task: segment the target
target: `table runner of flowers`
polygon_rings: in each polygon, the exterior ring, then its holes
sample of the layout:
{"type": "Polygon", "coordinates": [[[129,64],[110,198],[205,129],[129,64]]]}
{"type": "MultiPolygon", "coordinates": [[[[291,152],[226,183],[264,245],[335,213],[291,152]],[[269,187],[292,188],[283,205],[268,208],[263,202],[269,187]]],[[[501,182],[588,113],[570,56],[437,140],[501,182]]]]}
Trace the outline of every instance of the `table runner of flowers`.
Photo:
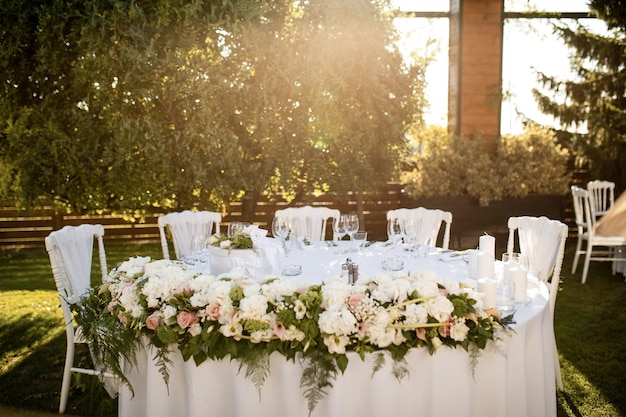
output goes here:
{"type": "Polygon", "coordinates": [[[383,273],[361,278],[353,285],[336,277],[317,285],[308,285],[287,279],[268,277],[263,281],[225,274],[219,277],[195,272],[180,261],[161,260],[153,261],[148,257],[135,257],[122,263],[111,271],[106,282],[93,290],[74,307],[77,321],[93,348],[96,362],[112,370],[132,391],[132,387],[122,372],[121,365],[124,361],[135,363],[135,354],[144,341],[155,348],[157,363],[167,384],[168,378],[168,355],[174,345],[178,347],[185,361],[192,358],[197,363],[229,357],[238,361],[259,391],[269,374],[269,355],[276,352],[291,360],[299,359],[304,365],[301,384],[310,412],[332,386],[332,382],[348,365],[347,351],[357,352],[363,360],[365,354],[375,354],[375,372],[390,358],[394,375],[400,379],[409,372],[403,358],[411,348],[425,348],[433,355],[442,345],[467,350],[473,367],[481,351],[507,333],[513,317],[501,319],[496,309],[483,309],[481,294],[450,279],[428,272],[408,275],[404,273],[383,273]]]}

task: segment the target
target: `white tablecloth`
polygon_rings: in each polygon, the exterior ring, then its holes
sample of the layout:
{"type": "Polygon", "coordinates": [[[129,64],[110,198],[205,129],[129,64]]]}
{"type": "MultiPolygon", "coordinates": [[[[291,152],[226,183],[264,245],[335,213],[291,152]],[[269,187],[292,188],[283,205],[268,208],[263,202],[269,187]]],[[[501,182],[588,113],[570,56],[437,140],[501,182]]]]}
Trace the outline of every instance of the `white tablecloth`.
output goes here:
{"type": "MultiPolygon", "coordinates": [[[[556,404],[553,325],[545,286],[532,279],[529,284],[530,303],[515,312],[515,332],[499,344],[499,349],[483,350],[473,373],[468,352],[461,349],[441,348],[431,357],[426,349],[414,349],[406,356],[411,373],[399,382],[391,373],[390,359],[385,367],[374,374],[370,356],[363,362],[356,354],[349,354],[350,361],[345,374],[339,376],[312,414],[319,417],[408,416],[472,416],[476,417],[497,416],[556,416],[556,404]]],[[[143,349],[138,358],[138,366],[127,370],[135,392],[134,398],[125,386],[120,390],[119,417],[153,417],[166,416],[213,417],[258,416],[289,417],[308,416],[307,404],[300,388],[301,364],[286,361],[280,354],[271,357],[270,377],[264,383],[260,396],[252,382],[246,378],[235,361],[207,361],[197,367],[192,360],[184,362],[178,350],[171,354],[170,381],[167,387],[150,353],[143,349]]],[[[462,260],[443,262],[437,254],[415,259],[402,250],[384,251],[371,247],[361,253],[337,254],[338,248],[321,247],[306,250],[294,249],[285,261],[303,265],[303,274],[293,278],[313,283],[328,275],[340,275],[340,263],[348,256],[360,265],[361,273],[366,274],[381,271],[380,262],[389,256],[403,256],[408,270],[428,269],[460,279],[466,278],[466,263],[462,260]]]]}

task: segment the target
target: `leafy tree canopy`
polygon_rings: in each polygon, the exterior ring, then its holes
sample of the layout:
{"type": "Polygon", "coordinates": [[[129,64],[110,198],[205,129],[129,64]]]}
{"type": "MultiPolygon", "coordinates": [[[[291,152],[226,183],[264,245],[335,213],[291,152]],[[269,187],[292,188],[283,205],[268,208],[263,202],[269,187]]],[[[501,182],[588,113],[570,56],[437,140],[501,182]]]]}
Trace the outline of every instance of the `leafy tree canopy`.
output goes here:
{"type": "Polygon", "coordinates": [[[578,164],[587,167],[594,178],[614,181],[620,191],[626,188],[626,3],[620,0],[591,0],[590,7],[606,22],[609,29],[606,36],[591,32],[581,25],[575,27],[559,24],[554,27],[555,31],[572,50],[571,64],[577,76],[575,80],[562,80],[544,73],[539,74],[539,81],[549,91],[545,92],[534,90],[535,96],[542,111],[558,119],[563,129],[559,134],[560,140],[576,156],[578,164]],[[579,127],[586,127],[586,133],[580,133],[579,127]]]}
{"type": "Polygon", "coordinates": [[[33,1],[5,0],[0,18],[0,159],[1,195],[16,197],[27,207],[41,197],[55,201],[59,207],[89,211],[109,209],[130,213],[150,207],[187,208],[194,204],[217,210],[233,198],[252,204],[260,193],[274,191],[292,198],[320,191],[343,193],[383,183],[394,174],[405,146],[404,132],[408,125],[421,118],[415,103],[423,103],[424,63],[408,69],[394,45],[393,15],[386,0],[322,0],[311,2],[288,0],[156,0],[148,2],[120,0],[37,0],[33,1]]]}

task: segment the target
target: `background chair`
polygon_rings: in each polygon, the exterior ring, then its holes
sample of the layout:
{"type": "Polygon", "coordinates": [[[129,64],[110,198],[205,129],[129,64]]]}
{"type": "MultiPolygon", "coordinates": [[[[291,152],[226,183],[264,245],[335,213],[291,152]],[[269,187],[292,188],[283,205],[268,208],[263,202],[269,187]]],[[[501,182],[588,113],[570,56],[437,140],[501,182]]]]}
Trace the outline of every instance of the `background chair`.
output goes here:
{"type": "Polygon", "coordinates": [[[595,219],[602,216],[614,205],[614,195],[615,183],[610,181],[596,180],[587,182],[587,189],[592,212],[595,213],[595,219]]]}
{"type": "MultiPolygon", "coordinates": [[[[510,217],[508,221],[509,235],[507,245],[507,253],[513,253],[515,246],[515,235],[517,230],[519,252],[525,256],[528,261],[529,272],[540,280],[546,283],[549,293],[550,310],[554,321],[555,306],[560,282],[560,276],[563,260],[566,240],[568,233],[568,226],[561,222],[543,217],[520,216],[522,217],[510,217]]],[[[563,386],[559,360],[555,341],[555,369],[556,383],[559,389],[563,392],[563,386]]]]}
{"type": "MultiPolygon", "coordinates": [[[[275,217],[283,217],[288,218],[291,225],[291,231],[297,239],[306,237],[314,241],[321,241],[326,240],[326,232],[329,219],[338,219],[341,215],[340,210],[323,207],[301,206],[303,207],[290,207],[275,211],[275,217]]],[[[335,238],[333,231],[333,239],[335,238]]]]}
{"type": "Polygon", "coordinates": [[[45,246],[49,256],[53,275],[58,292],[64,319],[67,339],[66,357],[61,390],[59,413],[64,413],[68,397],[72,372],[100,376],[107,390],[112,397],[117,393],[118,381],[112,374],[101,370],[74,367],[75,347],[77,343],[86,343],[80,327],[75,328],[71,309],[71,305],[77,302],[88,292],[91,285],[91,275],[93,244],[94,238],[97,240],[101,274],[101,281],[104,282],[107,276],[106,257],[103,242],[104,229],[102,225],[85,224],[78,226],[66,226],[60,230],[51,232],[45,239],[45,246]]]}
{"type": "Polygon", "coordinates": [[[451,222],[452,224],[452,213],[437,209],[428,209],[421,207],[416,208],[403,208],[387,211],[387,221],[394,219],[398,219],[403,222],[409,219],[417,219],[420,223],[417,239],[417,244],[426,244],[429,240],[435,247],[442,224],[444,224],[444,233],[441,248],[448,249],[449,245],[451,222]]]}
{"type": "Polygon", "coordinates": [[[158,218],[158,225],[164,260],[170,258],[167,236],[165,231],[166,225],[172,236],[176,259],[179,259],[192,253],[192,238],[196,235],[209,235],[220,232],[220,226],[222,218],[220,213],[208,211],[195,211],[185,210],[185,211],[166,214],[158,218]]]}
{"type": "MultiPolygon", "coordinates": [[[[590,261],[599,261],[626,262],[626,257],[618,257],[617,254],[622,253],[618,249],[622,246],[626,245],[626,236],[614,236],[600,235],[596,233],[596,214],[590,200],[590,193],[586,190],[576,186],[571,186],[573,203],[578,231],[578,240],[573,264],[572,273],[575,273],[580,255],[584,254],[585,256],[581,282],[584,284],[587,278],[590,261]],[[586,241],[586,246],[584,250],[582,248],[582,241],[586,241]]],[[[617,270],[613,265],[613,274],[617,270]]]]}

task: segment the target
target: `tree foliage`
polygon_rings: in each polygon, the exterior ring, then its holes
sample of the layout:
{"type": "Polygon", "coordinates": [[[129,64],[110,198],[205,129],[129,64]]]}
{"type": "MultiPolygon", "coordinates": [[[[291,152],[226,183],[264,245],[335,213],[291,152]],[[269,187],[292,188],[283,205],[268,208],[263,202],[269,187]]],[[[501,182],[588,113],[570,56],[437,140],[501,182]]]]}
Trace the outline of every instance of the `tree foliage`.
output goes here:
{"type": "Polygon", "coordinates": [[[558,119],[563,129],[560,133],[560,139],[571,151],[576,156],[578,164],[587,167],[594,178],[609,180],[616,182],[618,190],[626,189],[626,18],[626,8],[622,1],[606,0],[591,0],[590,5],[600,18],[605,19],[609,28],[608,34],[602,35],[591,32],[581,25],[574,27],[561,24],[555,25],[554,30],[572,50],[571,64],[577,76],[575,80],[562,80],[544,73],[539,74],[539,81],[548,92],[533,91],[542,111],[558,119]],[[586,127],[586,133],[581,133],[579,127],[586,127]]]}
{"type": "Polygon", "coordinates": [[[156,0],[148,2],[113,0],[38,0],[34,1],[4,0],[0,34],[0,157],[1,195],[16,197],[27,207],[41,197],[55,201],[59,207],[88,211],[109,208],[131,214],[149,207],[186,208],[198,203],[203,208],[220,209],[230,200],[241,199],[252,205],[260,193],[273,191],[293,199],[319,191],[342,193],[378,185],[393,176],[405,144],[404,130],[419,117],[421,109],[414,104],[423,100],[423,65],[407,69],[395,45],[388,0],[324,0],[309,2],[286,0],[156,0]]]}

